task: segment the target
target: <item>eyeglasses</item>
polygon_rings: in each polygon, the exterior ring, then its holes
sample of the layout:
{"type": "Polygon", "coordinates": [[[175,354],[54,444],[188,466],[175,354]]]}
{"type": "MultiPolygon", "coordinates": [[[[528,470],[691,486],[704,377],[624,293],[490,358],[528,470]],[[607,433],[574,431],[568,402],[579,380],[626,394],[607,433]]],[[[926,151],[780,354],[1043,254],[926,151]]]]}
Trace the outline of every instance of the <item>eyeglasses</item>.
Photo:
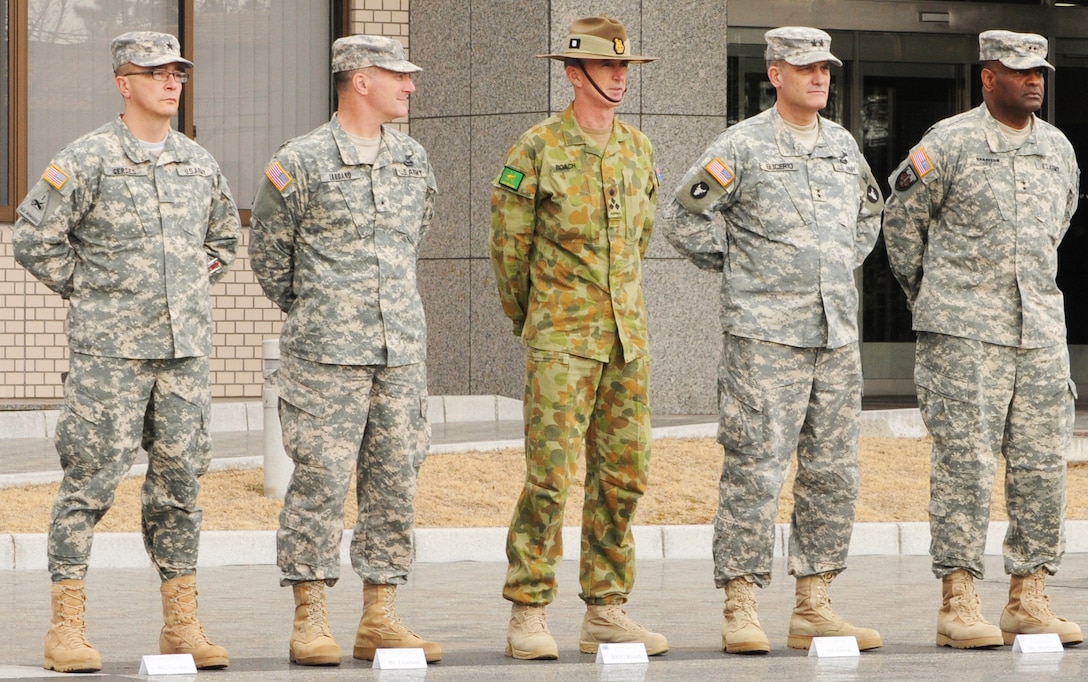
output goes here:
{"type": "Polygon", "coordinates": [[[123,74],[125,76],[140,75],[151,76],[154,81],[167,82],[171,76],[178,84],[184,84],[188,82],[190,76],[187,72],[179,71],[172,71],[161,69],[142,71],[123,74]]]}

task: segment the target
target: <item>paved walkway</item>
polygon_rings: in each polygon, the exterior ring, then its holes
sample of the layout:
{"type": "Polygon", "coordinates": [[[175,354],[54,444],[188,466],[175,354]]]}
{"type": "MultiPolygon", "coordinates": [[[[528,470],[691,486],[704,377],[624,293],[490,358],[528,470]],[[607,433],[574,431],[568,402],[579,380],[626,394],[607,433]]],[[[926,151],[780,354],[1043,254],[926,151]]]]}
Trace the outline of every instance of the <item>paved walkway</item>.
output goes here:
{"type": "MultiPolygon", "coordinates": [[[[572,561],[561,564],[559,597],[547,612],[560,649],[558,661],[516,661],[502,656],[509,605],[499,596],[505,568],[499,561],[417,565],[409,584],[399,591],[398,612],[413,629],[444,646],[445,659],[423,671],[380,671],[350,657],[353,634],[362,608],[359,580],[349,572],[329,593],[331,630],[348,657],[340,668],[306,668],[289,664],[286,655],[293,611],[290,590],[278,587],[276,569],[268,565],[201,569],[200,615],[212,640],[229,648],[232,663],[227,670],[200,672],[202,681],[433,680],[621,681],[730,680],[1072,680],[1088,678],[1088,645],[1055,654],[1013,654],[1010,647],[984,651],[958,651],[934,646],[934,623],[941,593],[924,557],[857,557],[831,588],[837,609],[855,623],[879,629],[885,646],[855,658],[819,659],[784,647],[794,584],[778,563],[772,586],[759,592],[760,616],[773,646],[768,656],[733,656],[720,652],[721,591],[713,588],[710,560],[641,562],[628,613],[670,638],[670,653],[640,665],[605,666],[578,652],[577,640],[583,608],[577,597],[576,569],[572,561]]],[[[151,570],[93,568],[88,578],[88,637],[103,654],[104,673],[75,679],[135,679],[143,655],[155,653],[160,622],[158,579],[151,570]]],[[[48,626],[48,578],[41,572],[0,570],[0,679],[26,679],[49,675],[41,670],[42,642],[48,626]]],[[[1088,626],[1088,555],[1072,555],[1050,583],[1051,602],[1059,613],[1088,626]]],[[[1006,600],[1007,584],[997,557],[987,561],[987,580],[978,583],[985,615],[995,623],[1006,600]]]]}
{"type": "MultiPolygon", "coordinates": [[[[227,670],[202,672],[201,679],[240,680],[571,680],[802,679],[987,680],[1088,678],[1088,645],[1056,654],[1013,654],[1009,647],[982,653],[935,648],[933,628],[941,591],[927,568],[925,524],[857,524],[849,569],[832,586],[836,607],[852,621],[881,630],[886,646],[851,659],[814,659],[784,646],[794,587],[779,559],[771,587],[759,593],[761,618],[775,647],[769,656],[731,656],[720,653],[721,592],[713,588],[708,527],[639,528],[639,579],[628,610],[633,617],[670,637],[670,654],[636,666],[599,666],[576,650],[582,607],[578,594],[575,555],[560,565],[561,594],[549,610],[549,621],[562,650],[558,662],[517,662],[502,656],[508,607],[499,594],[503,578],[502,529],[423,529],[419,534],[419,557],[411,580],[398,599],[401,614],[414,629],[444,645],[446,659],[424,671],[378,671],[350,657],[352,637],[361,609],[361,587],[347,565],[341,583],[330,591],[330,612],[335,636],[349,656],[341,667],[313,669],[289,665],[286,652],[293,610],[290,591],[279,587],[272,532],[205,534],[200,573],[202,619],[214,641],[229,647],[233,663],[227,670]]],[[[157,577],[146,564],[137,534],[99,534],[89,577],[88,636],[103,654],[104,672],[84,679],[136,679],[142,655],[154,654],[161,624],[157,577]]],[[[0,680],[65,676],[41,670],[41,648],[49,617],[48,577],[44,570],[44,536],[0,536],[0,680]]],[[[1088,527],[1071,525],[1071,551],[1060,574],[1049,581],[1055,610],[1088,628],[1088,527]]],[[[434,452],[515,445],[520,442],[521,425],[513,421],[434,424],[434,452]]],[[[57,475],[56,455],[48,438],[0,439],[0,482],[57,475]]],[[[217,466],[259,466],[264,439],[260,429],[214,433],[217,466]]],[[[999,555],[1001,525],[995,524],[988,550],[987,579],[979,584],[986,616],[997,623],[1008,587],[999,555]]],[[[714,435],[712,417],[656,418],[655,435],[714,435]]],[[[777,544],[780,554],[785,541],[780,528],[777,544]]],[[[566,546],[578,547],[572,535],[566,546]]]]}

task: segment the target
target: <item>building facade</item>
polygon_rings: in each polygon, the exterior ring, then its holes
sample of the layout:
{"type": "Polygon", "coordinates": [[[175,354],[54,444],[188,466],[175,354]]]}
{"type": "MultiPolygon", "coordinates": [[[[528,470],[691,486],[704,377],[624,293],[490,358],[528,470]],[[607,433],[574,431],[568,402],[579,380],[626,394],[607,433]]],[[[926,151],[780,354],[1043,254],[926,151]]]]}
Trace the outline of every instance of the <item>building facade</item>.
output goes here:
{"type": "MultiPolygon", "coordinates": [[[[770,105],[762,54],[764,30],[783,24],[816,25],[828,31],[844,66],[833,71],[833,98],[825,114],[851,129],[878,177],[885,178],[930,123],[979,103],[976,34],[993,27],[1047,35],[1057,73],[1047,79],[1048,98],[1041,115],[1065,130],[1084,160],[1088,154],[1088,3],[1041,0],[1003,2],[872,0],[720,0],[708,3],[683,0],[410,0],[363,0],[287,3],[264,0],[0,0],[7,19],[0,70],[0,92],[7,115],[0,129],[0,291],[0,400],[47,402],[61,398],[61,374],[67,367],[63,303],[12,263],[10,222],[26,188],[60,146],[117,114],[107,59],[109,37],[138,27],[177,32],[196,69],[179,125],[214,153],[230,180],[240,207],[248,210],[262,168],[279,142],[324,122],[332,109],[328,75],[328,45],[339,35],[364,31],[399,37],[422,68],[407,125],[430,152],[440,185],[438,213],[418,269],[429,325],[429,381],[431,394],[495,394],[520,398],[524,352],[502,315],[487,255],[490,186],[510,145],[525,128],[568,103],[572,94],[558,64],[533,57],[558,46],[575,17],[602,13],[622,19],[638,51],[661,59],[631,70],[629,91],[619,115],[647,133],[655,145],[665,192],[671,192],[692,160],[727,126],[770,105]]],[[[651,323],[653,406],[660,413],[714,413],[715,371],[720,344],[715,278],[682,261],[661,237],[653,238],[643,274],[651,323]]],[[[257,399],[262,385],[261,341],[277,334],[283,315],[264,299],[248,268],[243,236],[242,258],[214,292],[217,324],[213,360],[214,396],[224,399],[257,399]]],[[[913,342],[906,308],[879,246],[857,276],[862,290],[862,348],[867,394],[912,394],[913,342]]],[[[1062,247],[1059,282],[1066,294],[1074,379],[1088,385],[1088,314],[1078,308],[1088,277],[1078,262],[1088,239],[1088,209],[1079,211],[1062,247]]]]}

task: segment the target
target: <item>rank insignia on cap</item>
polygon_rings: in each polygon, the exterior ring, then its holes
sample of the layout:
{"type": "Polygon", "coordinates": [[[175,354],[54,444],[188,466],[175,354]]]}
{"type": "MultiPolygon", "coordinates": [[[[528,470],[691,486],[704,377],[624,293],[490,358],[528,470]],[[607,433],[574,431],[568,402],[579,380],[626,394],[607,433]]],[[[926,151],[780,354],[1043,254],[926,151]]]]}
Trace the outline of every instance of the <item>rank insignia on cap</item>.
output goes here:
{"type": "Polygon", "coordinates": [[[910,155],[911,163],[916,171],[919,178],[923,177],[933,170],[933,166],[923,146],[917,149],[910,155]]]}
{"type": "Polygon", "coordinates": [[[525,174],[506,165],[503,170],[499,178],[498,183],[503,186],[515,191],[519,189],[525,174]]]}
{"type": "Polygon", "coordinates": [[[44,171],[42,178],[57,190],[60,191],[69,180],[69,176],[60,168],[56,164],[52,164],[44,171]]]}
{"type": "Polygon", "coordinates": [[[613,39],[613,48],[615,53],[622,56],[625,52],[625,45],[623,39],[618,37],[613,39]]]}
{"type": "Polygon", "coordinates": [[[733,171],[722,161],[719,158],[715,157],[705,166],[705,170],[724,188],[728,186],[735,178],[733,171]]]}
{"type": "Polygon", "coordinates": [[[266,170],[266,176],[270,181],[281,193],[294,179],[289,175],[278,161],[274,161],[266,170]]]}

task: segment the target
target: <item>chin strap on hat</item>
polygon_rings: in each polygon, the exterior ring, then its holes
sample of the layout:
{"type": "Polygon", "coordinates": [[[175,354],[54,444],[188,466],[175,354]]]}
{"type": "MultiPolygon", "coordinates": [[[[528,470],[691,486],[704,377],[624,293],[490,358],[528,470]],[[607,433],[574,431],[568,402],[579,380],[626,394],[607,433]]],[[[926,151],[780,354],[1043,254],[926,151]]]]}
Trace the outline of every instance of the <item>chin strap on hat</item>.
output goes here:
{"type": "MultiPolygon", "coordinates": [[[[579,67],[582,71],[588,81],[600,95],[608,101],[618,105],[622,101],[622,97],[618,99],[613,98],[604,93],[604,92],[597,84],[588,73],[584,65],[584,60],[578,58],[577,62],[579,67]]],[[[624,91],[626,93],[626,87],[624,91]]]]}

